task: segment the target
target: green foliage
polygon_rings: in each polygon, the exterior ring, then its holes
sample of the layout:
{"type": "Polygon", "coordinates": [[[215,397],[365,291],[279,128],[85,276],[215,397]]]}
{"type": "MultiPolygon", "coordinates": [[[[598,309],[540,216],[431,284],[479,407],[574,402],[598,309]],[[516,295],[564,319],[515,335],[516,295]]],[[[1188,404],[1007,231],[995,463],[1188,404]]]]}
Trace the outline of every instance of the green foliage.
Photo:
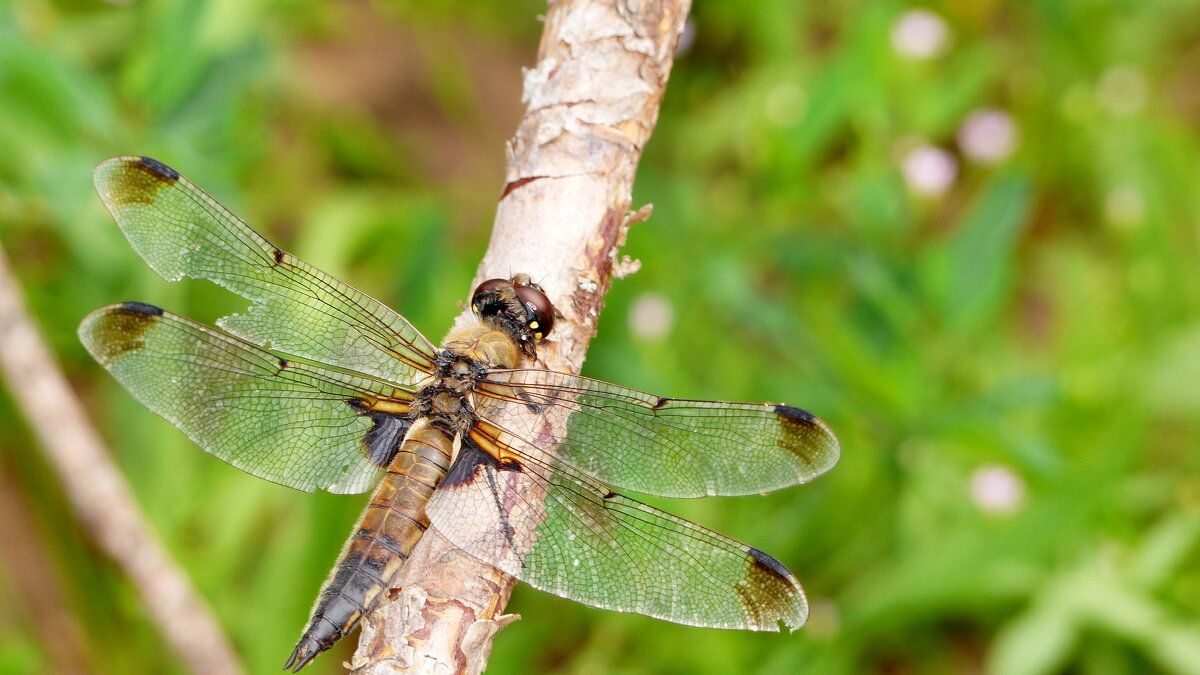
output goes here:
{"type": "MultiPolygon", "coordinates": [[[[666,503],[672,511],[754,544],[785,561],[806,584],[814,609],[808,627],[792,635],[709,632],[590,609],[521,587],[509,607],[524,618],[498,635],[489,672],[1096,672],[1200,672],[1200,393],[1200,264],[1198,1],[930,2],[950,37],[935,56],[903,56],[893,42],[906,2],[697,2],[692,46],[679,56],[634,197],[655,204],[654,218],[633,228],[625,252],[643,261],[642,272],[615,283],[588,364],[588,374],[672,396],[787,401],[826,418],[843,440],[843,462],[815,483],[763,497],[666,503]],[[963,125],[981,110],[1003,111],[1017,135],[1011,156],[977,160],[963,125]],[[917,190],[903,169],[922,148],[958,167],[945,189],[917,190]],[[670,308],[665,329],[648,330],[670,308]]],[[[0,7],[0,235],[40,325],[104,432],[154,526],[215,608],[252,673],[280,668],[363,499],[296,493],[250,478],[197,451],[175,430],[140,407],[82,352],[74,328],[91,308],[138,298],[207,322],[242,305],[206,283],[164,284],[135,257],[91,190],[91,169],[110,154],[143,153],[170,162],[284,247],[393,305],[435,340],[450,324],[485,246],[507,138],[519,117],[520,69],[534,61],[541,3],[325,3],[312,0],[112,3],[15,0],[0,7]]],[[[69,652],[100,673],[179,671],[130,587],[108,560],[98,558],[9,401],[2,402],[3,531],[28,532],[22,557],[0,550],[0,672],[44,672],[69,652]]],[[[336,672],[349,644],[314,663],[313,672],[336,672]]]]}

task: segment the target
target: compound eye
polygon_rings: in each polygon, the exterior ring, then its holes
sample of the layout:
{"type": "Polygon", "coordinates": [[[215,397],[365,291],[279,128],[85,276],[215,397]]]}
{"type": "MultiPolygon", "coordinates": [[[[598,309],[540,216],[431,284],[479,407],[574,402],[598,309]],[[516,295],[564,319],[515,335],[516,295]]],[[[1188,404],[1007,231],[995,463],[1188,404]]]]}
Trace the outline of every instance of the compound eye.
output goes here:
{"type": "Polygon", "coordinates": [[[508,287],[512,287],[511,281],[504,279],[495,278],[481,282],[474,291],[472,295],[472,305],[478,312],[480,308],[479,303],[481,295],[499,290],[508,287]]]}
{"type": "Polygon", "coordinates": [[[533,285],[517,285],[515,288],[518,299],[534,311],[534,317],[527,325],[534,339],[539,341],[545,338],[552,330],[554,321],[554,308],[548,297],[537,287],[533,285]]]}

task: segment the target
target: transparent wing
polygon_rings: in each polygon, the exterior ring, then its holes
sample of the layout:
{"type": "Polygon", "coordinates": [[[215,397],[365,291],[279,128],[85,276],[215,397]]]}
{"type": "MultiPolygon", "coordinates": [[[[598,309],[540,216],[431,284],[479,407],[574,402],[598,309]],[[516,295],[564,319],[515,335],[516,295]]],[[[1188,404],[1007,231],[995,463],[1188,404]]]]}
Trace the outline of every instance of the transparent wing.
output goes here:
{"type": "MultiPolygon", "coordinates": [[[[551,371],[529,370],[494,371],[482,386],[482,394],[524,405],[535,412],[554,411],[567,415],[566,430],[556,454],[563,461],[605,483],[626,490],[666,497],[734,496],[762,493],[808,481],[835,466],[840,454],[839,442],[825,423],[803,409],[782,405],[668,399],[593,379],[551,371]]],[[[542,436],[539,418],[531,415],[499,421],[525,440],[542,436]]]]}
{"type": "Polygon", "coordinates": [[[237,338],[150,305],[129,303],[101,308],[86,317],[78,330],[82,342],[92,355],[143,404],[178,427],[204,450],[255,476],[304,491],[322,489],[341,494],[365,491],[376,481],[408,424],[407,417],[367,412],[379,399],[387,397],[399,403],[409,399],[411,393],[374,380],[287,359],[237,338]]]}
{"type": "Polygon", "coordinates": [[[477,558],[540,589],[595,607],[642,614],[682,624],[728,629],[779,630],[780,621],[793,629],[805,623],[808,608],[801,585],[786,567],[763,552],[609,490],[607,486],[539,452],[501,461],[479,447],[498,444],[473,430],[472,441],[463,443],[458,459],[426,508],[432,523],[449,540],[477,558]]]}
{"type": "Polygon", "coordinates": [[[434,347],[400,315],[374,299],[276,247],[176,171],[156,160],[128,155],[107,160],[96,168],[94,179],[99,194],[135,250],[160,275],[171,282],[186,277],[209,279],[254,302],[247,312],[226,317],[217,323],[228,332],[261,346],[273,348],[307,359],[350,369],[406,386],[424,377],[433,359],[434,347]]]}

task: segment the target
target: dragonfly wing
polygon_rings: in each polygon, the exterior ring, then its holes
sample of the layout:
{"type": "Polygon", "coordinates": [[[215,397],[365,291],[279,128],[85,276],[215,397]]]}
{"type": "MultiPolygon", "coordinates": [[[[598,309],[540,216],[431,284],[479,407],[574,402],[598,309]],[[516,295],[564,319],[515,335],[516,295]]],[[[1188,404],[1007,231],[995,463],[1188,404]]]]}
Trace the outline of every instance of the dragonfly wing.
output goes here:
{"type": "Polygon", "coordinates": [[[255,476],[304,491],[322,489],[337,493],[360,493],[376,482],[410,423],[403,414],[379,414],[371,405],[386,396],[397,402],[392,409],[399,410],[410,393],[377,381],[287,359],[228,334],[139,302],[102,307],[86,317],[79,328],[80,339],[92,355],[143,404],[181,429],[187,436],[211,454],[255,476]]]}
{"type": "Polygon", "coordinates": [[[495,445],[495,439],[481,439],[474,433],[464,440],[457,459],[426,509],[432,523],[449,540],[477,558],[540,589],[599,608],[638,613],[682,624],[728,629],[779,630],[780,622],[793,629],[805,623],[808,606],[801,586],[785,566],[763,552],[609,490],[606,485],[544,455],[500,458],[480,446],[495,445]]]}
{"type": "MultiPolygon", "coordinates": [[[[557,449],[558,458],[606,484],[630,491],[667,497],[733,496],[763,493],[809,481],[833,467],[841,454],[838,441],[827,425],[807,411],[784,405],[668,399],[594,379],[551,371],[529,370],[492,371],[482,393],[527,407],[530,411],[566,415],[565,433],[557,449]]],[[[535,415],[498,420],[519,438],[534,439],[542,435],[543,422],[535,415]]]]}
{"type": "Polygon", "coordinates": [[[432,345],[400,315],[372,298],[271,244],[203,191],[168,166],[150,158],[127,156],[111,158],[97,167],[94,178],[98,192],[134,248],[157,273],[171,282],[186,277],[209,279],[254,302],[246,313],[233,315],[217,322],[224,329],[257,345],[274,348],[293,355],[375,376],[402,385],[413,384],[428,373],[434,352],[432,345]]]}

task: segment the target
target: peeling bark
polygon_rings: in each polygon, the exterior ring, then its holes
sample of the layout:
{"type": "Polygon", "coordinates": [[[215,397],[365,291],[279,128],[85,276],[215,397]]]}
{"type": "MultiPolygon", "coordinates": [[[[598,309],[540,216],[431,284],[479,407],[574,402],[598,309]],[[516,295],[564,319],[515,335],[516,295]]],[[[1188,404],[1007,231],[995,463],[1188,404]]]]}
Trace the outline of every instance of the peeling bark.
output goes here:
{"type": "MultiPolygon", "coordinates": [[[[528,108],[508,147],[506,174],[488,249],[466,294],[484,279],[527,273],[543,287],[560,313],[550,340],[538,346],[539,365],[555,370],[579,372],[612,279],[636,271],[637,262],[616,258],[630,225],[649,216],[648,206],[630,214],[632,186],[637,165],[655,124],[677,42],[689,11],[690,0],[570,0],[550,3],[536,65],[525,72],[523,100],[528,108]]],[[[479,673],[484,669],[494,634],[518,617],[502,614],[515,580],[470,557],[430,530],[418,545],[389,598],[364,619],[359,647],[349,665],[358,673],[479,673]]],[[[470,317],[466,312],[457,320],[460,326],[470,317]]]]}

